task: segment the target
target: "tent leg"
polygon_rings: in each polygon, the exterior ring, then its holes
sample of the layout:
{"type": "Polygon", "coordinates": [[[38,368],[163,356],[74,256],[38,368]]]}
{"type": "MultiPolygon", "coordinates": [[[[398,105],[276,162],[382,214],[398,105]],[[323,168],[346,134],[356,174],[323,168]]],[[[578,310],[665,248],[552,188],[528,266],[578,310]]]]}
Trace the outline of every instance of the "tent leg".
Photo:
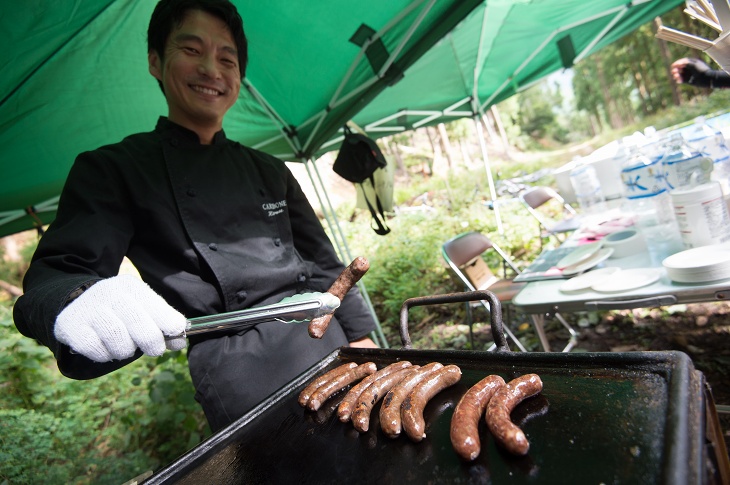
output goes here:
{"type": "MultiPolygon", "coordinates": [[[[334,243],[341,260],[346,261],[351,261],[354,259],[351,254],[343,232],[339,224],[335,211],[329,198],[322,179],[315,163],[310,160],[303,160],[306,169],[313,186],[326,220],[334,239],[334,243]],[[316,179],[313,175],[311,169],[313,169],[316,179]],[[326,205],[322,198],[323,193],[326,205]]],[[[388,344],[383,333],[382,328],[363,282],[359,281],[357,284],[358,288],[364,299],[376,324],[376,330],[371,333],[371,339],[382,348],[389,348],[388,344]]]]}
{"type": "Polygon", "coordinates": [[[500,234],[504,234],[499,208],[496,198],[496,193],[494,181],[491,170],[482,125],[478,116],[476,114],[473,119],[476,126],[481,151],[489,184],[490,196],[492,203],[492,207],[495,213],[498,231],[500,234]]]}

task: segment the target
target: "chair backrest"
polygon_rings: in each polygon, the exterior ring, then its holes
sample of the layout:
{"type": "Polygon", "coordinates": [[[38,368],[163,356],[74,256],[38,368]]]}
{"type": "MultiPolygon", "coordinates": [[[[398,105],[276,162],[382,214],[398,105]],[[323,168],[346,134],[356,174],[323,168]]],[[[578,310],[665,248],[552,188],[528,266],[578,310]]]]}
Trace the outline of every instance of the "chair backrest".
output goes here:
{"type": "Polygon", "coordinates": [[[510,266],[514,267],[505,254],[487,237],[479,232],[473,231],[458,235],[442,245],[442,256],[453,272],[466,287],[473,291],[486,289],[501,279],[490,270],[483,258],[483,254],[493,248],[510,266]]]}
{"type": "Polygon", "coordinates": [[[568,204],[565,201],[555,190],[549,187],[537,186],[526,190],[520,194],[520,199],[528,206],[534,209],[539,207],[551,200],[554,199],[560,203],[566,210],[572,213],[575,213],[574,209],[568,204]]]}
{"type": "Polygon", "coordinates": [[[533,209],[539,207],[555,197],[557,194],[549,188],[539,186],[537,187],[533,187],[524,191],[520,195],[520,199],[527,205],[533,209]]]}
{"type": "Polygon", "coordinates": [[[536,209],[553,200],[561,206],[563,213],[570,217],[576,216],[576,212],[553,188],[541,186],[536,186],[522,192],[519,196],[520,199],[534,217],[547,229],[552,225],[549,217],[536,209]]]}

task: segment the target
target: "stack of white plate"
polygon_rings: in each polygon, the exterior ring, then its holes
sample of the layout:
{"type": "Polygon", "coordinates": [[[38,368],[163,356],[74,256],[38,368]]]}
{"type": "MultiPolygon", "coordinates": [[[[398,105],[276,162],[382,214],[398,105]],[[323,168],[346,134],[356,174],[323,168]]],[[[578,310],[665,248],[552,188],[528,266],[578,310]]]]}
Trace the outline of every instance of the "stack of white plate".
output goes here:
{"type": "Polygon", "coordinates": [[[694,248],[677,253],[665,259],[662,263],[666,270],[668,276],[672,281],[687,283],[696,283],[714,281],[730,278],[730,243],[718,244],[694,248]]]}

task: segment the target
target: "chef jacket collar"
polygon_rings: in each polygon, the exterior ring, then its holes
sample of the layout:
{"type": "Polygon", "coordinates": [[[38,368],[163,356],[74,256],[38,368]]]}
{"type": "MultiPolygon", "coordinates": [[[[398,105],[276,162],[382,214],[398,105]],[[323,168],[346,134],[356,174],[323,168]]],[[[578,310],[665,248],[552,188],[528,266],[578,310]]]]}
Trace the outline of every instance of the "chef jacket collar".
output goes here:
{"type": "MultiPolygon", "coordinates": [[[[166,117],[160,115],[156,127],[156,131],[160,131],[165,138],[169,138],[174,137],[191,143],[200,144],[200,140],[198,134],[193,131],[186,128],[171,121],[166,117]]],[[[213,145],[225,143],[227,139],[224,130],[221,130],[214,135],[212,142],[213,145]]]]}

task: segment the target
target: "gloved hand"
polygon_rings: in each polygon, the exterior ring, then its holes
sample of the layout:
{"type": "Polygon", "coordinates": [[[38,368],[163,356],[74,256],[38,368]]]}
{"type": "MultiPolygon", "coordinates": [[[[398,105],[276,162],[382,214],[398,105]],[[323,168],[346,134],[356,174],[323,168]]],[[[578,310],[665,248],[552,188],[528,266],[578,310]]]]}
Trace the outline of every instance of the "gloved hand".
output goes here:
{"type": "Polygon", "coordinates": [[[685,83],[697,87],[722,88],[730,87],[730,75],[724,71],[711,69],[707,64],[700,60],[695,58],[685,58],[675,61],[672,65],[671,73],[677,83],[685,83]]]}
{"type": "Polygon", "coordinates": [[[120,275],[97,282],[69,304],[57,317],[54,330],[57,340],[67,345],[74,351],[96,362],[105,362],[132,357],[138,347],[147,355],[160,356],[167,348],[171,350],[180,350],[186,346],[186,339],[182,336],[187,324],[186,318],[167,303],[144,282],[132,275],[120,275]],[[166,336],[182,335],[177,339],[165,340],[166,336]]]}

